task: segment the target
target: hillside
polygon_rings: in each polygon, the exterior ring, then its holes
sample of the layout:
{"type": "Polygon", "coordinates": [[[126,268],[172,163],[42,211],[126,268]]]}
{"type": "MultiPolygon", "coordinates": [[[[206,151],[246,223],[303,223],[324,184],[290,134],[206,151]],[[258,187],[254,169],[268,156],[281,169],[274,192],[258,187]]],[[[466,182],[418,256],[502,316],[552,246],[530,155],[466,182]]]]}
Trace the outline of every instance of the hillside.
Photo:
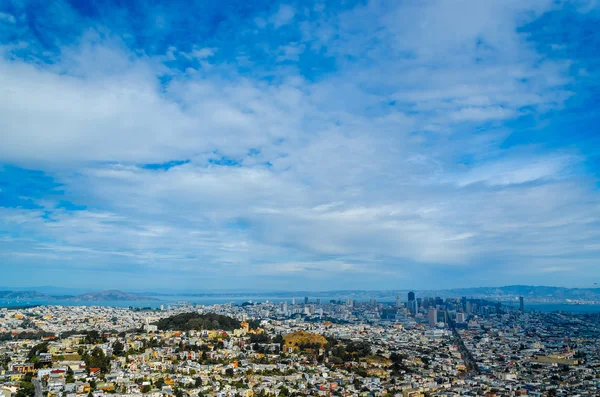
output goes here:
{"type": "Polygon", "coordinates": [[[203,314],[193,313],[183,313],[159,320],[157,324],[159,330],[175,330],[179,331],[198,330],[225,330],[229,331],[240,328],[241,326],[239,321],[228,316],[225,316],[212,313],[203,314]]]}
{"type": "Polygon", "coordinates": [[[327,344],[327,339],[321,335],[311,333],[304,331],[297,331],[292,333],[288,334],[283,337],[285,347],[288,348],[302,349],[309,348],[322,347],[327,344]]]}
{"type": "Polygon", "coordinates": [[[10,299],[33,300],[50,300],[55,298],[35,291],[0,291],[0,299],[10,299]]]}
{"type": "Polygon", "coordinates": [[[114,290],[107,290],[109,291],[96,292],[83,294],[69,299],[71,300],[94,301],[142,301],[155,300],[157,299],[141,295],[114,290]]]}
{"type": "Polygon", "coordinates": [[[146,301],[157,300],[157,299],[141,295],[114,290],[88,293],[76,296],[70,295],[49,295],[35,291],[13,291],[7,290],[5,291],[0,291],[0,299],[39,300],[43,300],[52,301],[56,300],[75,301],[146,301]]]}

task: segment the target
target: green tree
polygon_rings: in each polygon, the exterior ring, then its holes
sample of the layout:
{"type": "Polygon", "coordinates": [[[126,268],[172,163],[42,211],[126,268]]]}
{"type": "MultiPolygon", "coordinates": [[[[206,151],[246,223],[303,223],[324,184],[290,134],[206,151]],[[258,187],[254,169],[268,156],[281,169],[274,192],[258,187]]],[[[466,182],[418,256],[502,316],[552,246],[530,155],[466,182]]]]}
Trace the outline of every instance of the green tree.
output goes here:
{"type": "Polygon", "coordinates": [[[47,353],[48,351],[48,342],[43,342],[32,347],[28,353],[28,360],[32,360],[34,358],[33,357],[37,356],[41,353],[47,353]]]}
{"type": "Polygon", "coordinates": [[[19,388],[16,394],[16,397],[31,397],[35,396],[35,389],[34,385],[30,382],[21,382],[19,386],[19,388]]]}
{"type": "Polygon", "coordinates": [[[8,369],[8,364],[10,363],[11,359],[9,355],[5,355],[1,357],[0,358],[0,366],[5,369],[8,369]]]}
{"type": "Polygon", "coordinates": [[[39,369],[41,366],[40,361],[38,356],[35,356],[30,359],[30,362],[35,365],[33,366],[37,369],[39,369]]]}
{"type": "Polygon", "coordinates": [[[124,344],[119,341],[117,341],[113,346],[113,354],[117,356],[122,356],[124,351],[124,344]]]}
{"type": "Polygon", "coordinates": [[[74,377],[74,373],[72,369],[69,367],[67,367],[66,383],[74,383],[75,381],[74,377]]]}
{"type": "Polygon", "coordinates": [[[82,358],[85,363],[89,371],[92,368],[100,368],[101,372],[104,373],[108,372],[110,365],[110,358],[106,357],[103,351],[100,347],[95,347],[90,354],[84,354],[82,358]]]}

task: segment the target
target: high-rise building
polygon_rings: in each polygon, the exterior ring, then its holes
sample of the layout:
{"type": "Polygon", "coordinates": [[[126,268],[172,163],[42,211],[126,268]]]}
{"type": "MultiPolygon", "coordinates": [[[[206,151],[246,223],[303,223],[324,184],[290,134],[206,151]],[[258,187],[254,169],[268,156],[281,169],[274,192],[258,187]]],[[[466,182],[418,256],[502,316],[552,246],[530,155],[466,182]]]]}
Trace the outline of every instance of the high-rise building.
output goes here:
{"type": "Polygon", "coordinates": [[[464,323],[465,321],[465,313],[459,312],[457,313],[456,314],[456,322],[459,323],[464,323]]]}
{"type": "Polygon", "coordinates": [[[409,303],[410,301],[414,301],[415,299],[415,293],[413,292],[409,292],[408,295],[408,299],[409,303]]]}
{"type": "Polygon", "coordinates": [[[376,300],[372,298],[371,298],[369,303],[370,303],[371,306],[375,306],[376,304],[376,300]]]}
{"type": "Polygon", "coordinates": [[[321,298],[317,298],[316,300],[316,304],[319,305],[321,304],[321,298]]]}
{"type": "Polygon", "coordinates": [[[417,307],[420,309],[422,306],[422,297],[421,299],[420,297],[416,299],[417,303],[417,307]]]}
{"type": "Polygon", "coordinates": [[[519,298],[520,307],[520,311],[523,312],[524,312],[524,298],[525,297],[521,296],[519,298]]]}
{"type": "Polygon", "coordinates": [[[305,296],[304,299],[304,304],[308,304],[309,302],[309,298],[305,296]]]}
{"type": "Polygon", "coordinates": [[[280,313],[284,313],[283,314],[287,313],[287,302],[284,301],[279,303],[279,307],[280,313]]]}
{"type": "Polygon", "coordinates": [[[296,298],[292,298],[292,305],[296,305],[296,298]]]}
{"type": "Polygon", "coordinates": [[[433,307],[431,307],[430,309],[429,307],[428,315],[429,325],[434,328],[437,323],[437,309],[433,307]]]}
{"type": "Polygon", "coordinates": [[[416,315],[417,311],[417,307],[416,300],[412,300],[408,302],[408,308],[411,314],[416,315]]]}
{"type": "Polygon", "coordinates": [[[399,295],[397,295],[396,298],[396,306],[398,309],[401,305],[401,299],[399,295]]]}

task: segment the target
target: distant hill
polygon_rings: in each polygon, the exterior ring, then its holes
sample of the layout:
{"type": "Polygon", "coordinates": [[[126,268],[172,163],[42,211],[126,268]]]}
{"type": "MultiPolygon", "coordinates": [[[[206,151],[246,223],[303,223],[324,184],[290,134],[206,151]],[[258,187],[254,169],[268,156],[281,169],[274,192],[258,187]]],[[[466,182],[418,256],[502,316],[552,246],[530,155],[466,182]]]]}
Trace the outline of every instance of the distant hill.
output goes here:
{"type": "Polygon", "coordinates": [[[12,291],[6,290],[8,291],[0,291],[0,299],[31,300],[49,300],[54,299],[47,295],[34,291],[12,291]]]}
{"type": "Polygon", "coordinates": [[[148,301],[157,300],[157,299],[141,295],[114,290],[90,293],[75,296],[71,295],[50,295],[34,291],[0,291],[0,299],[9,300],[40,300],[51,301],[55,300],[78,301],[148,301]]]}
{"type": "MultiPolygon", "coordinates": [[[[60,288],[44,287],[44,291],[26,290],[19,288],[0,287],[0,299],[7,300],[27,300],[50,301],[54,300],[77,301],[157,301],[164,296],[208,297],[251,298],[256,297],[257,302],[271,297],[282,298],[296,298],[306,296],[312,299],[323,297],[327,303],[332,298],[344,300],[347,298],[361,300],[375,299],[380,302],[394,302],[398,296],[405,301],[409,290],[343,290],[321,291],[266,291],[259,293],[230,292],[226,293],[217,291],[192,293],[163,293],[159,294],[150,292],[136,294],[112,290],[100,292],[89,292],[79,295],[63,288],[62,292],[70,295],[58,295],[60,288]]],[[[504,301],[510,301],[517,300],[519,296],[524,296],[527,302],[553,302],[557,303],[578,302],[600,302],[600,288],[572,288],[545,286],[510,285],[499,287],[483,287],[421,290],[410,289],[421,297],[463,297],[489,299],[504,301]]]]}
{"type": "Polygon", "coordinates": [[[69,299],[70,300],[95,301],[126,301],[155,300],[157,299],[137,294],[124,292],[116,290],[108,290],[106,291],[96,292],[83,294],[69,299]]]}
{"type": "Polygon", "coordinates": [[[600,288],[570,288],[546,286],[537,286],[511,285],[513,286],[454,289],[445,291],[446,294],[450,293],[454,296],[461,296],[502,299],[503,298],[513,298],[518,296],[522,296],[526,298],[547,299],[555,301],[568,300],[588,300],[595,301],[600,300],[600,288]]]}
{"type": "Polygon", "coordinates": [[[231,317],[212,313],[203,314],[193,313],[183,313],[159,320],[157,324],[159,330],[175,330],[179,331],[200,330],[225,330],[230,331],[235,329],[239,329],[241,325],[239,321],[231,317]]]}

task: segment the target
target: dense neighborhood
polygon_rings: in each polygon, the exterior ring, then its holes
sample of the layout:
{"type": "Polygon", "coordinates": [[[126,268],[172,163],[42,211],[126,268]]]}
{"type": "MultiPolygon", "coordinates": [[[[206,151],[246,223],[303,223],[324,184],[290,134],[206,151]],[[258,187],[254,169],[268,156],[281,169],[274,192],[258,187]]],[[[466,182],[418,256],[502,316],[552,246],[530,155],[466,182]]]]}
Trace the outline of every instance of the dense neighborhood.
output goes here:
{"type": "Polygon", "coordinates": [[[158,397],[212,396],[225,397],[322,395],[327,396],[597,396],[600,385],[599,314],[539,313],[507,309],[486,302],[461,299],[415,299],[409,295],[409,301],[390,304],[351,301],[311,302],[306,298],[301,302],[228,304],[207,306],[176,304],[162,310],[102,307],[44,306],[19,309],[0,309],[0,397],[101,397],[107,394],[158,397]]]}

